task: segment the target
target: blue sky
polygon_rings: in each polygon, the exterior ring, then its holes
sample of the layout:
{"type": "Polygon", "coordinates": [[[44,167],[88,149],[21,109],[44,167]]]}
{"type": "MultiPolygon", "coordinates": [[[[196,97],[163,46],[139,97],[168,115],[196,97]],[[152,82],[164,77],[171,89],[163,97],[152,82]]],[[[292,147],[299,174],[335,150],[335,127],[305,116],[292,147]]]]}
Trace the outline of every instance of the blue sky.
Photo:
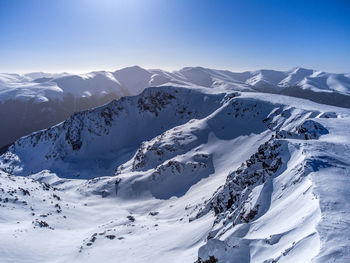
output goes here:
{"type": "Polygon", "coordinates": [[[264,68],[284,70],[299,66],[333,72],[350,72],[350,1],[330,0],[305,0],[301,1],[277,0],[243,0],[237,1],[211,0],[0,0],[0,72],[28,72],[35,71],[58,72],[64,71],[75,72],[85,72],[93,70],[112,70],[136,64],[146,68],[178,69],[187,66],[199,66],[240,71],[264,68]]]}

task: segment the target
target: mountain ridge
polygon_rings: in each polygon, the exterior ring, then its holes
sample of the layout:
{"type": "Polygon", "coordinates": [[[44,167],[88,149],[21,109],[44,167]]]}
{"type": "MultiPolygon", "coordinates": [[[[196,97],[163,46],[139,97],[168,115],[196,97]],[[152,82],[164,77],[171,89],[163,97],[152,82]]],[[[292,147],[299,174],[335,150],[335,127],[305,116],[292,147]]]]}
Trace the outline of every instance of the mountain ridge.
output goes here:
{"type": "MultiPolygon", "coordinates": [[[[165,77],[144,75],[152,81],[168,83],[168,78],[176,78],[176,85],[164,84],[147,88],[137,95],[124,97],[93,109],[77,112],[61,123],[21,138],[12,144],[0,157],[0,203],[1,207],[0,226],[0,257],[3,262],[26,262],[30,260],[38,262],[114,262],[115,258],[127,262],[266,262],[347,262],[350,258],[349,249],[349,196],[350,146],[349,137],[350,109],[332,106],[290,96],[255,91],[242,83],[240,87],[228,85],[228,72],[212,72],[210,80],[201,77],[209,71],[199,72],[187,68],[184,74],[203,86],[193,84],[183,85],[184,79],[180,73],[170,73],[165,77]]],[[[260,81],[260,72],[254,75],[260,81]]]]}
{"type": "Polygon", "coordinates": [[[0,148],[4,147],[20,137],[34,131],[49,127],[66,119],[75,112],[92,108],[99,106],[124,96],[140,94],[146,87],[171,85],[182,86],[199,86],[225,90],[263,92],[281,94],[308,99],[320,103],[349,108],[350,84],[350,78],[345,74],[334,74],[299,68],[295,68],[287,71],[265,70],[249,71],[237,73],[226,70],[219,70],[200,67],[188,67],[172,72],[152,69],[148,70],[137,66],[133,66],[114,71],[95,71],[83,74],[74,74],[62,73],[58,74],[38,72],[25,74],[0,74],[0,112],[0,116],[3,121],[5,128],[0,131],[0,148]],[[20,124],[14,129],[16,123],[20,124]]]}

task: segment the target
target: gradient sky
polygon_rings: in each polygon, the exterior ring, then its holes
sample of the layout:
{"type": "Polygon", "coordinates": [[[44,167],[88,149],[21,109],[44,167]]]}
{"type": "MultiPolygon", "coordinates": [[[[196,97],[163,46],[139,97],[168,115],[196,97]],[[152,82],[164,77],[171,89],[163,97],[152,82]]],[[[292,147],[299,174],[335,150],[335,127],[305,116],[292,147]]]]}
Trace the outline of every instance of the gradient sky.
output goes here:
{"type": "Polygon", "coordinates": [[[85,72],[93,70],[114,70],[125,66],[138,65],[147,68],[177,69],[187,66],[199,66],[240,71],[264,68],[285,70],[298,66],[332,72],[350,72],[350,0],[331,0],[327,1],[299,0],[242,0],[238,1],[212,0],[0,0],[0,72],[30,72],[35,71],[58,72],[85,72]]]}

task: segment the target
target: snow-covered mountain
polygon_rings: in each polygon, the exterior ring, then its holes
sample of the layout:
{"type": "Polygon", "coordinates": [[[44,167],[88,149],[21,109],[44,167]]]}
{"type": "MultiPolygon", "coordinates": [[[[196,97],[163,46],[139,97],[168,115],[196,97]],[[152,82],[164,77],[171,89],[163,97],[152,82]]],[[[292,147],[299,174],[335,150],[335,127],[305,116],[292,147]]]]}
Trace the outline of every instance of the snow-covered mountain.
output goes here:
{"type": "Polygon", "coordinates": [[[239,73],[222,70],[216,70],[199,67],[189,67],[173,72],[168,72],[161,70],[148,70],[135,66],[111,72],[101,71],[78,75],[74,75],[66,73],[58,74],[40,73],[31,73],[22,75],[16,74],[0,74],[0,117],[2,124],[0,131],[0,148],[11,143],[15,140],[34,131],[50,127],[66,119],[75,112],[93,108],[127,95],[137,95],[146,88],[152,86],[182,86],[189,87],[198,86],[225,90],[240,91],[256,91],[287,95],[311,100],[319,103],[350,108],[350,79],[348,74],[334,74],[299,68],[286,71],[263,70],[239,73]]]}
{"type": "Polygon", "coordinates": [[[81,75],[74,75],[65,73],[59,74],[33,73],[23,75],[13,74],[0,74],[0,118],[2,122],[2,128],[0,132],[0,148],[29,133],[52,126],[66,119],[75,112],[90,109],[107,103],[114,99],[129,95],[134,95],[138,94],[149,85],[152,74],[145,70],[138,67],[131,67],[111,72],[100,71],[81,75]]]}
{"type": "MultiPolygon", "coordinates": [[[[323,87],[321,91],[348,97],[348,77],[299,69],[288,72],[265,71],[237,73],[199,68],[187,68],[171,73],[157,70],[149,71],[147,85],[154,86],[135,96],[125,97],[94,109],[76,113],[60,124],[19,139],[0,156],[0,258],[2,262],[132,262],[271,262],[350,262],[350,208],[349,204],[350,166],[350,109],[321,104],[304,99],[276,94],[293,87],[310,92],[320,92],[315,83],[334,83],[323,87]]],[[[130,83],[141,90],[145,82],[137,81],[123,72],[125,78],[115,77],[122,86],[130,83]]]]}

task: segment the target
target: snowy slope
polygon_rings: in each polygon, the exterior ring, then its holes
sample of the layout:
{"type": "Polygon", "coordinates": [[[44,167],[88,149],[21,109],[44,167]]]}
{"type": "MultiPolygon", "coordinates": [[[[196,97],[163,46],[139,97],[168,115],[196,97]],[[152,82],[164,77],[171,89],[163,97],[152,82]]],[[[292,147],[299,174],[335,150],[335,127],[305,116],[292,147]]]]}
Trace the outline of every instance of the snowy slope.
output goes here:
{"type": "MultiPolygon", "coordinates": [[[[120,99],[98,108],[77,113],[62,123],[48,129],[36,132],[15,142],[0,158],[0,262],[113,262],[117,259],[122,262],[344,262],[350,261],[349,201],[350,147],[350,110],[311,102],[307,100],[274,94],[237,91],[226,85],[213,86],[190,68],[184,72],[166,73],[158,72],[156,77],[144,74],[163,87],[148,88],[139,95],[120,99]],[[197,85],[180,85],[185,76],[196,79],[197,85]],[[177,79],[177,85],[168,86],[168,79],[177,79]]],[[[230,73],[214,71],[216,77],[229,78],[230,73]]],[[[277,73],[274,82],[281,77],[277,73]]],[[[246,76],[241,75],[241,83],[246,76]]]]}

